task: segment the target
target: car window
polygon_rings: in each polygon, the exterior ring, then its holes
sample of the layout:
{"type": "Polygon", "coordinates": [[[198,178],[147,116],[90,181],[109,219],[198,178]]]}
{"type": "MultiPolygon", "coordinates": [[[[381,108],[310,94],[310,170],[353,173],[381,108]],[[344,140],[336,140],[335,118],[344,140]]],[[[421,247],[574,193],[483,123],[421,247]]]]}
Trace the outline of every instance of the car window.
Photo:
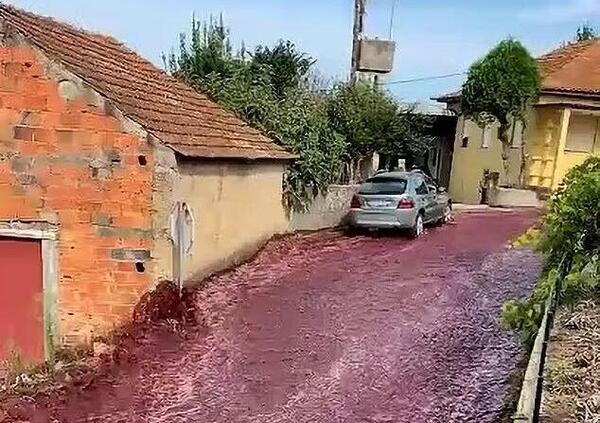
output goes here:
{"type": "Polygon", "coordinates": [[[429,193],[429,191],[427,185],[425,181],[421,176],[415,178],[415,190],[416,194],[421,195],[425,195],[429,193]]]}
{"type": "Polygon", "coordinates": [[[397,195],[404,194],[406,190],[407,182],[405,179],[395,178],[390,178],[374,177],[367,180],[367,182],[362,185],[359,190],[359,194],[370,195],[397,195]]]}

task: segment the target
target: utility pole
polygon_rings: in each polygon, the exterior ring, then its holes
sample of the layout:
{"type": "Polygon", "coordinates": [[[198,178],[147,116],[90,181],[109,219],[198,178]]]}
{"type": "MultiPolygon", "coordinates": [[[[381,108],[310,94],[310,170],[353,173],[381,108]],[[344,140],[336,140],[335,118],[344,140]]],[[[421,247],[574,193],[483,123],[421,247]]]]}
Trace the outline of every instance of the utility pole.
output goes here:
{"type": "Polygon", "coordinates": [[[354,0],[354,14],[353,37],[352,49],[351,72],[350,80],[352,85],[358,81],[358,69],[360,50],[360,41],[362,40],[363,36],[364,27],[366,11],[366,6],[367,0],[354,0]]]}

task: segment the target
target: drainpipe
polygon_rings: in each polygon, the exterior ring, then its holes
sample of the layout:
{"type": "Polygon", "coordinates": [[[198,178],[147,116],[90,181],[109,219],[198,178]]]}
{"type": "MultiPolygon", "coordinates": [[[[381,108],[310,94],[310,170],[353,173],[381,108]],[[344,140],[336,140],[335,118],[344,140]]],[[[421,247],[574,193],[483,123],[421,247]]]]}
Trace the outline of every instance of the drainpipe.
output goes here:
{"type": "Polygon", "coordinates": [[[171,230],[172,252],[172,275],[173,281],[177,286],[181,293],[182,285],[182,257],[180,243],[181,245],[181,233],[180,214],[181,203],[177,202],[173,208],[171,215],[171,230]]]}
{"type": "Polygon", "coordinates": [[[178,287],[180,292],[182,291],[186,273],[185,266],[187,257],[191,255],[192,249],[194,242],[194,219],[191,211],[188,205],[182,202],[177,202],[172,210],[171,219],[171,237],[173,244],[172,254],[173,272],[173,281],[178,287]]]}

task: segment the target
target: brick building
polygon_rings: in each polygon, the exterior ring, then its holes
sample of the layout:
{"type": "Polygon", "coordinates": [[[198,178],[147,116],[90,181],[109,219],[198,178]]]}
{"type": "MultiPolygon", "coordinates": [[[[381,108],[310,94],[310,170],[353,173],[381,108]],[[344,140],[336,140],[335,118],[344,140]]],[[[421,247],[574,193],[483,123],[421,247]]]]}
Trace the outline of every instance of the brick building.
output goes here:
{"type": "Polygon", "coordinates": [[[32,361],[50,356],[55,345],[84,342],[127,319],[138,299],[161,279],[196,279],[240,261],[273,234],[287,230],[287,218],[282,203],[282,177],[291,154],[206,98],[163,72],[112,38],[84,31],[0,3],[0,271],[0,360],[13,350],[32,361]]]}

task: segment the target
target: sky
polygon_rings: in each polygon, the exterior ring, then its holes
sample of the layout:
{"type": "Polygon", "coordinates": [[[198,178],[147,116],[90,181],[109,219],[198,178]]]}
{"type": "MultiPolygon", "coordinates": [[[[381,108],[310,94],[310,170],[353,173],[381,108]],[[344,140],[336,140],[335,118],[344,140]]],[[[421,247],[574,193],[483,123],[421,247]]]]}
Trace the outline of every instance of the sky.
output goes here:
{"type": "MultiPolygon", "coordinates": [[[[349,71],[353,9],[353,0],[107,0],[100,1],[67,0],[13,0],[7,2],[19,7],[56,18],[86,29],[114,36],[162,68],[161,55],[177,45],[180,33],[189,30],[192,16],[203,19],[222,14],[231,31],[234,47],[244,42],[248,48],[258,44],[271,45],[281,39],[290,39],[301,50],[317,60],[316,66],[323,77],[342,80],[348,77],[349,71]]],[[[550,51],[566,40],[572,39],[578,26],[585,22],[600,27],[600,0],[368,0],[367,36],[385,38],[391,33],[397,44],[394,71],[381,80],[388,82],[463,72],[499,41],[509,36],[519,39],[535,55],[550,51]],[[390,18],[393,2],[396,2],[393,23],[390,18]]],[[[391,92],[403,102],[427,102],[431,98],[460,88],[464,74],[448,78],[387,85],[391,92]]]]}

